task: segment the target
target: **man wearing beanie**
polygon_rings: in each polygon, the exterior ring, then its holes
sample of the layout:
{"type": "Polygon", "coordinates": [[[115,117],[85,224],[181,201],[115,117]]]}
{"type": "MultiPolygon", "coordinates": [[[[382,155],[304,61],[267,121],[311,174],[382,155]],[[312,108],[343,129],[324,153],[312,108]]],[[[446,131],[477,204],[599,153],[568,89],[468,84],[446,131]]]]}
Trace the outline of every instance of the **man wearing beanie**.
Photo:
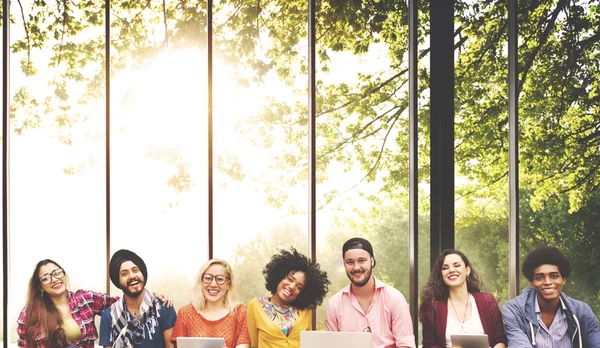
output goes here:
{"type": "Polygon", "coordinates": [[[375,278],[372,274],[372,270],[376,264],[372,246],[368,240],[361,238],[352,238],[344,243],[342,250],[343,261],[350,284],[331,297],[328,301],[325,326],[327,331],[364,332],[372,332],[373,348],[408,347],[415,348],[415,342],[413,327],[408,305],[403,295],[396,289],[375,278]]]}
{"type": "Polygon", "coordinates": [[[149,291],[145,287],[148,277],[146,265],[142,259],[132,251],[121,249],[112,256],[109,267],[110,279],[115,286],[123,291],[123,298],[104,311],[101,318],[99,344],[106,347],[127,348],[136,347],[155,348],[174,347],[170,341],[172,329],[176,319],[176,312],[174,308],[164,306],[162,301],[157,298],[149,291]]]}

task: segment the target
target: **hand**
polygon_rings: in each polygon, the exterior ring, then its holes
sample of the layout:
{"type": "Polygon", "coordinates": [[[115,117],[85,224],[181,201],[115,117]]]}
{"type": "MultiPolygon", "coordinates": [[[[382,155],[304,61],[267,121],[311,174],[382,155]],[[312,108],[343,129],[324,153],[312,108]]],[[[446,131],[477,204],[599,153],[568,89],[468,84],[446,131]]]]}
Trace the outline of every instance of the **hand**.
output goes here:
{"type": "Polygon", "coordinates": [[[173,302],[172,299],[168,298],[166,295],[158,293],[153,293],[154,296],[163,302],[163,304],[167,307],[171,307],[173,306],[173,302]]]}

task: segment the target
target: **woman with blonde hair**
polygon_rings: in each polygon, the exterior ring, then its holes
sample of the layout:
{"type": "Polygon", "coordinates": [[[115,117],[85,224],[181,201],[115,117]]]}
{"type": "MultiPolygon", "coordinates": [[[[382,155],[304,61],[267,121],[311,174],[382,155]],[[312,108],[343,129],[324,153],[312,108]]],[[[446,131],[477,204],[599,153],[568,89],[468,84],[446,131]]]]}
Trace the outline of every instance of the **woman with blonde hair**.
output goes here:
{"type": "Polygon", "coordinates": [[[226,261],[219,259],[211,259],[202,266],[196,279],[195,289],[192,302],[181,308],[178,312],[177,319],[170,338],[174,343],[178,337],[224,337],[227,348],[248,348],[250,341],[247,325],[247,307],[234,301],[234,282],[232,269],[226,261]]]}

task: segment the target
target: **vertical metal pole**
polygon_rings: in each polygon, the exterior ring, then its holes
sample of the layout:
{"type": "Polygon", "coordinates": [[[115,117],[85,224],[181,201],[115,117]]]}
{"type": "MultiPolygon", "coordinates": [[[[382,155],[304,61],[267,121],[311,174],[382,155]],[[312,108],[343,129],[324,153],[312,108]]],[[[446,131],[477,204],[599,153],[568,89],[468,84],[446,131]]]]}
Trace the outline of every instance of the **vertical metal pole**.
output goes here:
{"type": "Polygon", "coordinates": [[[105,0],[105,143],[105,150],[106,166],[105,179],[106,221],[106,275],[106,293],[110,295],[110,286],[109,267],[111,252],[110,244],[111,230],[111,200],[110,196],[111,190],[111,168],[110,145],[111,144],[110,121],[111,104],[110,97],[110,78],[111,74],[110,65],[111,56],[110,19],[110,0],[105,0]]]}
{"type": "Polygon", "coordinates": [[[9,277],[9,221],[10,217],[9,212],[9,154],[10,118],[9,107],[10,103],[9,78],[9,72],[10,22],[10,0],[3,0],[3,16],[2,20],[3,32],[3,113],[2,143],[3,141],[2,158],[2,179],[3,221],[2,219],[3,230],[2,234],[3,240],[3,264],[2,262],[3,275],[3,346],[7,348],[9,340],[8,329],[8,301],[9,289],[8,291],[9,277]]]}
{"type": "Polygon", "coordinates": [[[418,223],[419,219],[418,208],[418,81],[417,77],[418,71],[418,0],[409,0],[409,59],[409,263],[410,267],[409,284],[409,302],[414,333],[416,342],[418,342],[418,223]]]}
{"type": "Polygon", "coordinates": [[[208,258],[213,259],[213,246],[214,242],[213,233],[213,0],[208,0],[207,9],[207,65],[208,101],[207,99],[208,113],[208,258]]]}
{"type": "Polygon", "coordinates": [[[430,44],[431,90],[430,107],[431,138],[430,142],[431,180],[431,228],[430,257],[432,266],[441,251],[445,249],[454,247],[454,99],[454,0],[430,0],[431,11],[430,16],[430,44]]]}
{"type": "Polygon", "coordinates": [[[508,84],[509,132],[509,299],[518,296],[519,286],[519,187],[519,178],[518,174],[519,170],[518,157],[518,98],[519,94],[518,85],[518,24],[517,20],[518,6],[518,0],[508,0],[508,84]]]}
{"type": "MultiPolygon", "coordinates": [[[[316,61],[315,8],[315,0],[308,0],[308,36],[309,43],[308,66],[308,156],[309,200],[308,218],[309,220],[309,229],[308,233],[309,253],[312,260],[316,260],[316,140],[316,83],[315,79],[316,61]]],[[[316,311],[312,311],[312,330],[316,330],[316,311]]]]}

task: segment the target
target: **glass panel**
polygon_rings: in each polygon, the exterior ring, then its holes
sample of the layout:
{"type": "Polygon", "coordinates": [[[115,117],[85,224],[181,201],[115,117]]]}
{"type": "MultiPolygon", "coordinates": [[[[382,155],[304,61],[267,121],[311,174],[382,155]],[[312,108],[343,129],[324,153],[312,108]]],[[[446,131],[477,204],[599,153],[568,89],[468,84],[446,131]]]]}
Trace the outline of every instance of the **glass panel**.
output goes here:
{"type": "Polygon", "coordinates": [[[292,3],[285,1],[262,3],[215,0],[214,33],[215,60],[214,73],[214,135],[215,147],[214,204],[215,256],[229,260],[237,277],[239,301],[247,304],[254,297],[267,295],[262,272],[272,255],[282,248],[294,247],[301,253],[307,254],[307,127],[306,118],[307,92],[306,3],[292,3]]]}
{"type": "MultiPolygon", "coordinates": [[[[600,108],[600,74],[598,68],[600,53],[598,4],[585,1],[573,1],[566,3],[553,1],[546,3],[522,4],[519,12],[522,17],[519,48],[521,96],[519,103],[520,123],[520,217],[521,225],[520,236],[521,258],[536,247],[546,245],[557,247],[571,260],[573,270],[563,290],[568,295],[589,304],[596,315],[600,317],[600,252],[596,245],[600,237],[598,212],[600,207],[600,173],[597,168],[600,161],[600,120],[597,113],[600,108]]],[[[521,283],[522,287],[529,287],[529,282],[523,277],[521,283]]]]}
{"type": "Polygon", "coordinates": [[[456,213],[455,223],[456,233],[456,248],[464,252],[472,264],[484,286],[482,290],[493,294],[501,305],[508,297],[508,148],[508,133],[507,78],[506,35],[489,35],[505,30],[507,14],[506,7],[481,2],[461,1],[455,4],[455,48],[455,113],[456,213]]]}
{"type": "Polygon", "coordinates": [[[86,289],[105,291],[105,128],[103,6],[99,3],[82,3],[58,2],[52,5],[37,1],[25,0],[11,3],[11,18],[15,21],[11,24],[10,89],[11,106],[10,163],[10,293],[8,314],[11,345],[16,343],[16,320],[25,303],[30,278],[37,262],[46,258],[53,259],[63,267],[69,276],[69,290],[86,289]]]}
{"type": "MultiPolygon", "coordinates": [[[[134,251],[145,261],[149,273],[147,287],[151,291],[167,294],[174,302],[176,309],[189,302],[197,269],[207,257],[207,154],[207,103],[206,2],[165,1],[161,2],[126,2],[115,4],[112,10],[111,45],[112,78],[111,83],[111,246],[111,255],[117,250],[123,248],[134,251]]],[[[111,285],[112,292],[120,294],[115,287],[111,285]]]]}
{"type": "MultiPolygon", "coordinates": [[[[375,277],[400,290],[407,300],[409,295],[408,164],[408,28],[405,8],[391,4],[368,6],[361,2],[345,3],[343,9],[330,3],[320,6],[317,15],[317,139],[318,217],[317,256],[330,275],[332,283],[327,299],[349,284],[342,258],[342,246],[347,239],[357,236],[367,238],[372,243],[377,264],[373,271],[375,277]]],[[[325,305],[318,310],[317,329],[323,329],[325,317],[325,305]]],[[[427,220],[418,222],[423,232],[427,220]]]]}

